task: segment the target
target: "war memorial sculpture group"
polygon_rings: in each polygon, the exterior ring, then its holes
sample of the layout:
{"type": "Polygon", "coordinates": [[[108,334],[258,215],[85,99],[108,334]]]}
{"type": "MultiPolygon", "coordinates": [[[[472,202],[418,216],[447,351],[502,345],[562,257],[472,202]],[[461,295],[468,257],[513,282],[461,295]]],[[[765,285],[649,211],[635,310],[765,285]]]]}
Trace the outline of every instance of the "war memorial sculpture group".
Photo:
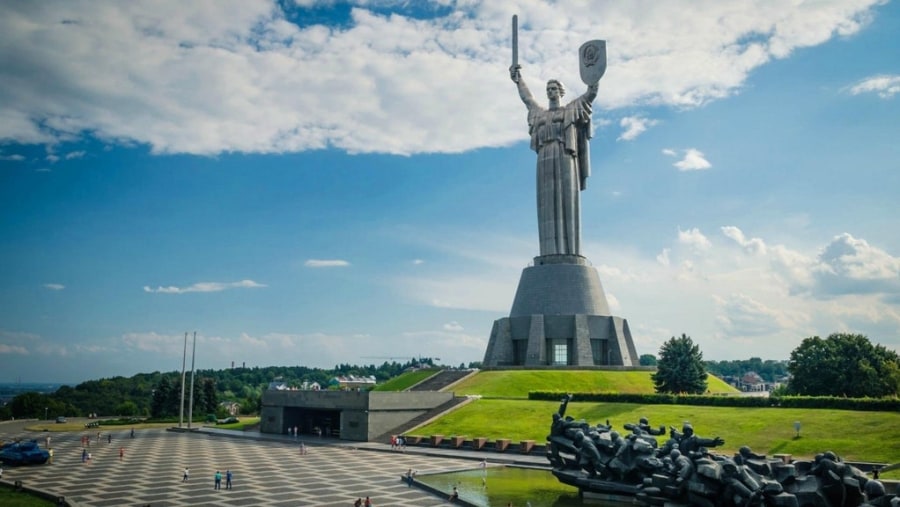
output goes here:
{"type": "MultiPolygon", "coordinates": [[[[536,152],[537,209],[540,255],[523,272],[509,317],[495,321],[484,361],[485,366],[533,366],[636,365],[636,354],[626,320],[611,316],[598,276],[581,252],[580,195],[590,174],[589,146],[592,104],[598,93],[598,84],[606,68],[606,41],[587,41],[579,50],[581,76],[588,91],[564,105],[561,101],[566,89],[555,78],[546,83],[547,109],[538,104],[525,84],[518,61],[517,19],[514,15],[510,75],[526,108],[532,150],[536,152]]],[[[900,507],[900,497],[886,494],[884,485],[830,452],[819,453],[813,461],[793,460],[786,456],[765,457],[744,446],[734,456],[719,455],[711,450],[724,444],[723,439],[698,437],[690,423],[683,423],[681,429],[651,426],[646,418],[624,425],[622,435],[607,422],[593,425],[565,414],[571,396],[566,396],[553,417],[547,441],[547,456],[559,481],[577,487],[584,496],[629,499],[642,505],[717,507],[837,507],[882,506],[900,507]]]]}

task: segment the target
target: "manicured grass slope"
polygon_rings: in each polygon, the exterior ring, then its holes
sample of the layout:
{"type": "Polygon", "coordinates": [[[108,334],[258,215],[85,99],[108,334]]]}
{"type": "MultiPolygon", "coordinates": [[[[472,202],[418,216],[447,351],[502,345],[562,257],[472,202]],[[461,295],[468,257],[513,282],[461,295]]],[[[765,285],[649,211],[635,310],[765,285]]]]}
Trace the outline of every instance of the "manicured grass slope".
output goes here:
{"type": "MultiPolygon", "coordinates": [[[[505,370],[501,371],[483,371],[449,388],[458,395],[478,395],[488,398],[518,398],[527,399],[529,391],[554,391],[574,393],[619,393],[652,394],[654,389],[650,371],[571,370],[505,370]]],[[[718,394],[737,393],[735,389],[716,377],[708,376],[709,393],[718,394]]]]}
{"type": "Polygon", "coordinates": [[[406,372],[385,382],[375,387],[373,391],[402,391],[434,375],[440,371],[439,369],[421,369],[416,371],[406,372]]]}
{"type": "MultiPolygon", "coordinates": [[[[648,417],[651,424],[680,427],[684,421],[690,421],[699,435],[705,437],[721,436],[727,441],[720,451],[729,454],[745,444],[761,454],[787,453],[802,457],[811,457],[820,452],[832,450],[846,459],[855,461],[900,462],[900,413],[794,409],[710,407],[675,405],[651,405],[577,402],[569,403],[567,414],[594,424],[609,420],[620,433],[625,434],[624,423],[636,423],[641,417],[648,417]],[[800,439],[795,436],[794,421],[801,422],[800,439]]],[[[450,388],[458,395],[478,395],[482,398],[409,433],[426,436],[434,434],[525,440],[545,441],[553,413],[559,409],[559,402],[527,401],[528,391],[650,393],[654,392],[650,372],[600,371],[509,370],[505,371],[483,371],[450,388]]],[[[716,377],[709,376],[709,391],[715,394],[737,394],[735,390],[716,377]]]]}
{"type": "MultiPolygon", "coordinates": [[[[799,457],[809,457],[830,449],[847,460],[900,463],[900,413],[768,408],[733,408],[672,405],[651,405],[572,402],[568,406],[567,415],[595,424],[608,420],[623,435],[628,432],[621,427],[626,423],[638,421],[640,417],[648,417],[652,426],[664,425],[680,427],[684,421],[691,421],[698,435],[705,437],[721,436],[726,442],[719,452],[732,453],[745,444],[756,452],[765,454],[786,453],[799,457]],[[794,421],[801,422],[800,438],[795,438],[794,421]]],[[[431,423],[408,433],[419,435],[465,435],[469,437],[509,438],[514,441],[533,440],[543,444],[549,431],[552,414],[558,410],[560,404],[553,402],[518,400],[481,399],[467,405],[431,423]]]]}

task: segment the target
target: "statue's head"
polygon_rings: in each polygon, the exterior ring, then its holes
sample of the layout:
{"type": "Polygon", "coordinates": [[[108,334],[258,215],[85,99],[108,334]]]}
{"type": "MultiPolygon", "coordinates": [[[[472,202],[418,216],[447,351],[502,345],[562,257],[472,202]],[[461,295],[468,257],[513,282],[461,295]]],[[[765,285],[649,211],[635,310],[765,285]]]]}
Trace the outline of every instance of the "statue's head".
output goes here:
{"type": "Polygon", "coordinates": [[[584,433],[580,430],[575,432],[574,439],[575,442],[579,442],[583,440],[584,438],[584,433]]]}
{"type": "Polygon", "coordinates": [[[686,423],[683,425],[682,432],[683,432],[685,436],[692,436],[694,431],[692,426],[690,423],[686,423]]]}
{"type": "Polygon", "coordinates": [[[748,457],[750,456],[752,452],[750,448],[747,446],[743,446],[739,448],[739,453],[741,456],[748,457]]]}
{"type": "Polygon", "coordinates": [[[552,416],[554,421],[559,421],[561,418],[560,414],[558,413],[554,413],[552,416]]]}
{"type": "Polygon", "coordinates": [[[611,431],[609,435],[611,441],[616,441],[620,439],[620,437],[619,433],[615,431],[611,431]]]}
{"type": "Polygon", "coordinates": [[[650,424],[649,423],[648,419],[645,417],[641,417],[639,420],[639,424],[646,425],[650,424]]]}
{"type": "Polygon", "coordinates": [[[547,94],[548,98],[552,99],[557,98],[562,98],[565,94],[565,89],[563,84],[559,80],[555,79],[552,79],[547,82],[547,94]]]}
{"type": "Polygon", "coordinates": [[[670,457],[673,461],[678,459],[681,455],[680,451],[677,449],[673,449],[670,453],[670,457]]]}

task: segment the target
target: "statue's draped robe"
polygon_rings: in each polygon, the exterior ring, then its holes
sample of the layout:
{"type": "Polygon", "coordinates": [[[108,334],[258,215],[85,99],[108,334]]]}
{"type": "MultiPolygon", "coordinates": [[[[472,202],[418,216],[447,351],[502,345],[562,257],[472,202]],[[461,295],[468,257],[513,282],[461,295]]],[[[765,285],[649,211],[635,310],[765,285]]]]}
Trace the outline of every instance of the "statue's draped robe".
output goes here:
{"type": "Polygon", "coordinates": [[[526,101],[532,149],[537,153],[537,202],[540,255],[568,254],[581,256],[580,239],[580,191],[584,189],[590,172],[589,163],[589,145],[592,102],[597,93],[589,91],[564,106],[549,110],[539,106],[533,101],[526,101]]]}

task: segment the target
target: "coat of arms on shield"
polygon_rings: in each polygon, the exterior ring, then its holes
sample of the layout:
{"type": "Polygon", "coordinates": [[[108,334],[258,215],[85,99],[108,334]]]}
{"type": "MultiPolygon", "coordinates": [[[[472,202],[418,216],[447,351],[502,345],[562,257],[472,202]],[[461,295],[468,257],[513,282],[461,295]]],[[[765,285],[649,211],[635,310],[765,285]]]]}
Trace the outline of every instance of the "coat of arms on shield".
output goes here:
{"type": "Polygon", "coordinates": [[[579,49],[580,71],[580,76],[583,82],[589,86],[597,83],[604,74],[607,66],[606,49],[606,41],[602,40],[591,40],[583,44],[579,49]]]}

